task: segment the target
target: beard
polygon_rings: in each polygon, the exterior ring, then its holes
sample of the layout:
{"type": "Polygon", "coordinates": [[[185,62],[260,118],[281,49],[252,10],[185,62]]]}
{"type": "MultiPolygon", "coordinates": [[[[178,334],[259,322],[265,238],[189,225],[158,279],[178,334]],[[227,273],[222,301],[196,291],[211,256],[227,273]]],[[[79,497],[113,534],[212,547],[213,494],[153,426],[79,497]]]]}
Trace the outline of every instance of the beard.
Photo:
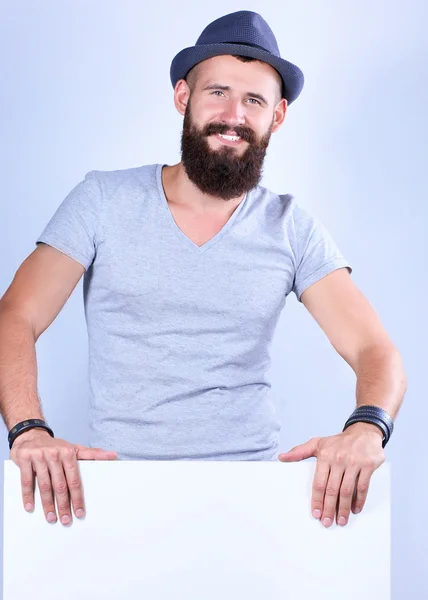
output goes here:
{"type": "Polygon", "coordinates": [[[204,193],[227,201],[238,197],[256,187],[261,179],[263,164],[271,134],[273,118],[268,132],[259,140],[251,129],[241,126],[232,127],[223,123],[209,123],[200,131],[191,118],[190,99],[185,111],[181,141],[181,159],[188,178],[204,193]],[[207,137],[216,133],[225,134],[231,129],[249,145],[241,154],[238,147],[224,146],[217,150],[210,149],[207,137]]]}

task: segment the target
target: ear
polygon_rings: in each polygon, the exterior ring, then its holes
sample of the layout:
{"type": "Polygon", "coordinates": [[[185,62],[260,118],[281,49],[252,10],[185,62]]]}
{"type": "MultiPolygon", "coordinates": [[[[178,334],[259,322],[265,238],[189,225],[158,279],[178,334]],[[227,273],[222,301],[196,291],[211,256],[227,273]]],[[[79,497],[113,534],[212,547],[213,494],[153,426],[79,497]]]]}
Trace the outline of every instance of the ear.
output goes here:
{"type": "Polygon", "coordinates": [[[177,110],[182,116],[184,116],[190,95],[190,89],[188,83],[184,79],[180,79],[176,84],[174,91],[174,103],[177,110]]]}
{"type": "Polygon", "coordinates": [[[274,117],[272,129],[272,134],[279,129],[283,123],[285,119],[288,107],[287,100],[283,98],[277,105],[274,112],[274,117]]]}

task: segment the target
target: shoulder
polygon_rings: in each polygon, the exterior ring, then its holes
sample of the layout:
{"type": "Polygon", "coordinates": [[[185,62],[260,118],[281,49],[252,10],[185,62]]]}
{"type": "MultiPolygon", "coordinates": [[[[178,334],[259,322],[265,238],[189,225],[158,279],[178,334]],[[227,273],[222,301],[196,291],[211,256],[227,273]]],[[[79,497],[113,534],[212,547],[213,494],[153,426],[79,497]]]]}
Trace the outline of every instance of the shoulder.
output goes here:
{"type": "Polygon", "coordinates": [[[286,231],[288,239],[292,243],[306,233],[308,233],[314,228],[322,226],[317,217],[313,214],[300,203],[292,193],[278,193],[259,185],[255,191],[255,203],[263,214],[265,220],[272,225],[281,223],[282,229],[286,231]]]}
{"type": "Polygon", "coordinates": [[[150,164],[131,168],[111,170],[94,170],[90,171],[86,174],[85,179],[96,179],[102,187],[104,192],[110,189],[116,189],[121,186],[149,183],[153,185],[156,181],[157,164],[150,164]]]}

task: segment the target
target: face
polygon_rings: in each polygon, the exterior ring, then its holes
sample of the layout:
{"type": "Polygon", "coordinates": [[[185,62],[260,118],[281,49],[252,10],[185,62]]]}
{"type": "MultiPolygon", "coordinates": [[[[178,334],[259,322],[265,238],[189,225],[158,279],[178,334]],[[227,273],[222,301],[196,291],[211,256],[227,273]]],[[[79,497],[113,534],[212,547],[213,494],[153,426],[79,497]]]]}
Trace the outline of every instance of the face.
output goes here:
{"type": "Polygon", "coordinates": [[[187,81],[179,80],[175,90],[175,101],[177,109],[184,115],[181,149],[182,162],[188,177],[204,193],[227,200],[237,198],[256,186],[260,181],[263,163],[271,134],[279,128],[285,118],[286,101],[280,99],[280,75],[269,65],[257,61],[246,63],[228,55],[211,58],[196,66],[187,81]]]}

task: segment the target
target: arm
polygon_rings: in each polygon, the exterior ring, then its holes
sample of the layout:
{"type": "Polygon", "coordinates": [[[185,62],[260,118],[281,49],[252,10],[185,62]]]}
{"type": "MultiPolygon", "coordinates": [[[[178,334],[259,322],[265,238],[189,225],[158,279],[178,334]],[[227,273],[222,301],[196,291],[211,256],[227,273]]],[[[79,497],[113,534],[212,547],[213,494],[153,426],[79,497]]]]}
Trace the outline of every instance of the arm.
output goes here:
{"type": "MultiPolygon", "coordinates": [[[[50,246],[41,244],[20,266],[9,288],[0,301],[0,410],[8,430],[19,422],[31,418],[43,418],[37,387],[37,370],[35,345],[39,337],[55,319],[71,294],[85,270],[82,265],[50,246]]],[[[83,494],[77,463],[77,459],[115,459],[115,453],[71,444],[67,441],[52,437],[43,429],[31,429],[18,436],[12,446],[10,457],[20,467],[23,503],[26,509],[30,511],[34,508],[34,472],[37,478],[45,515],[49,522],[56,521],[55,497],[57,502],[59,516],[64,525],[71,521],[70,496],[76,516],[84,516],[83,494]]]]}
{"type": "MultiPolygon", "coordinates": [[[[339,269],[330,273],[304,291],[301,297],[302,302],[318,323],[335,349],[353,369],[357,377],[356,395],[358,405],[369,404],[379,406],[395,418],[401,405],[406,389],[406,378],[401,359],[397,350],[385,331],[372,307],[355,285],[346,269],[339,269]]],[[[280,461],[291,462],[316,456],[317,463],[312,490],[312,510],[314,518],[321,519],[324,526],[328,527],[332,524],[336,510],[338,525],[346,525],[351,510],[356,513],[361,511],[365,503],[372,474],[384,462],[385,458],[381,442],[383,434],[376,425],[365,423],[356,423],[338,435],[322,438],[315,438],[279,456],[280,461]]]]}
{"type": "MultiPolygon", "coordinates": [[[[39,337],[56,318],[84,272],[83,266],[51,247],[42,244],[22,263],[15,276],[12,283],[0,301],[0,410],[8,430],[20,421],[31,418],[43,418],[40,402],[37,391],[37,370],[35,345],[39,337]]],[[[45,430],[31,430],[22,434],[16,439],[32,436],[36,431],[42,435],[49,435],[45,430]]]]}
{"type": "MultiPolygon", "coordinates": [[[[338,269],[308,288],[302,295],[302,302],[320,326],[339,355],[351,366],[357,377],[356,390],[357,406],[368,404],[379,406],[385,410],[395,419],[403,400],[406,389],[406,377],[400,355],[388,336],[372,306],[355,285],[347,269],[338,269]]],[[[363,423],[356,423],[348,428],[356,430],[371,430],[381,434],[380,430],[374,425],[363,423]]]]}

